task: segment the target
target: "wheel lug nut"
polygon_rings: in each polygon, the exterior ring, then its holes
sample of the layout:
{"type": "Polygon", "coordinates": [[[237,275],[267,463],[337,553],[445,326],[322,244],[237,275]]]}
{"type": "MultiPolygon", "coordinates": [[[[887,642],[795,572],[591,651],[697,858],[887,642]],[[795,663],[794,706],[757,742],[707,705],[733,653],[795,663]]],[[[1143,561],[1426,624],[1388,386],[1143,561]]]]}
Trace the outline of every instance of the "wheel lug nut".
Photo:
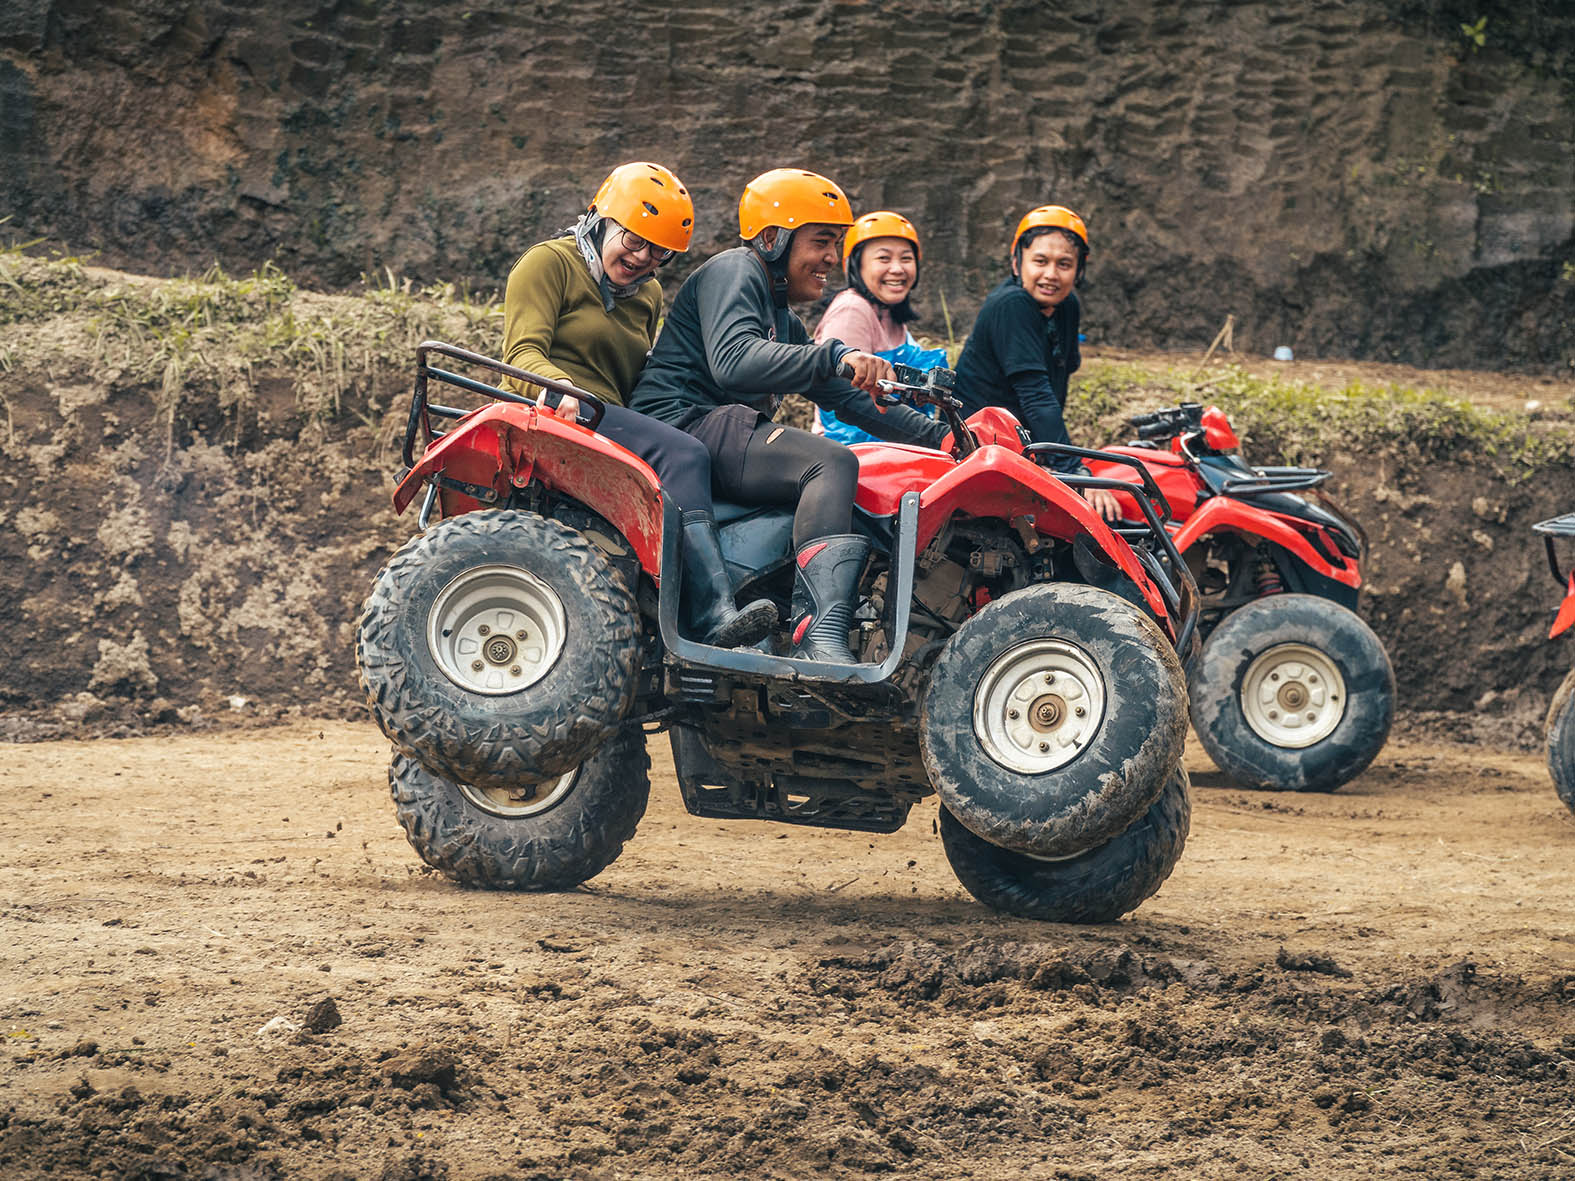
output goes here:
{"type": "Polygon", "coordinates": [[[478,627],[479,634],[484,636],[490,634],[491,628],[487,625],[483,624],[478,627]]]}
{"type": "Polygon", "coordinates": [[[1048,752],[1049,748],[1049,743],[1045,741],[1041,741],[1038,745],[1039,752],[1048,752]]]}
{"type": "Polygon", "coordinates": [[[1048,684],[1054,683],[1055,679],[1055,674],[1053,672],[1045,674],[1045,682],[1048,684]]]}
{"type": "Polygon", "coordinates": [[[1086,713],[1086,709],[1081,706],[1077,706],[1074,710],[1075,715],[1082,718],[1086,713]]]}
{"type": "Polygon", "coordinates": [[[1008,715],[1009,719],[1015,720],[1019,718],[1020,716],[1019,710],[1013,708],[1008,710],[1008,715]]]}
{"type": "Polygon", "coordinates": [[[1270,681],[1280,681],[1280,674],[1276,673],[1270,673],[1270,681]]]}
{"type": "Polygon", "coordinates": [[[518,665],[513,665],[510,670],[511,675],[518,676],[522,674],[522,668],[518,665]]]}
{"type": "Polygon", "coordinates": [[[474,660],[471,664],[472,671],[481,671],[484,666],[483,662],[480,660],[474,660]]]}
{"type": "Polygon", "coordinates": [[[527,638],[527,633],[525,629],[520,629],[515,634],[515,639],[524,640],[527,638]]]}
{"type": "Polygon", "coordinates": [[[1306,715],[1306,720],[1311,722],[1316,720],[1316,712],[1308,712],[1306,715]]]}
{"type": "Polygon", "coordinates": [[[1277,720],[1279,716],[1278,711],[1270,710],[1268,715],[1271,720],[1277,720]]]}

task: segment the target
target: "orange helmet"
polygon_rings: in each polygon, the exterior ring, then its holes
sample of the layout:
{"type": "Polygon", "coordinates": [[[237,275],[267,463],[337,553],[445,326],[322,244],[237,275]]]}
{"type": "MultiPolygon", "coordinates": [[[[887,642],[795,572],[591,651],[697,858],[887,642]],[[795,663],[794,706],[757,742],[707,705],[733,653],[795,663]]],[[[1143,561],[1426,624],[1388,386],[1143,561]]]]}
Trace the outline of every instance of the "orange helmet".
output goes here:
{"type": "Polygon", "coordinates": [[[1079,215],[1067,207],[1047,204],[1032,210],[1021,219],[1012,238],[1012,250],[1014,254],[1024,233],[1031,229],[1041,227],[1053,227],[1069,231],[1082,241],[1086,258],[1090,243],[1085,224],[1079,215]]]}
{"type": "Polygon", "coordinates": [[[694,205],[687,190],[675,175],[665,167],[650,162],[633,162],[620,165],[611,172],[596,193],[589,210],[617,222],[631,232],[663,249],[679,252],[688,250],[693,233],[694,205]]]}
{"type": "Polygon", "coordinates": [[[894,237],[912,242],[918,260],[922,262],[922,250],[916,229],[908,219],[899,214],[889,211],[879,211],[859,216],[852,224],[844,240],[843,254],[845,267],[856,247],[868,240],[883,237],[894,237]]]}
{"type": "Polygon", "coordinates": [[[746,186],[739,204],[740,237],[747,241],[752,240],[766,227],[774,226],[792,231],[811,223],[845,226],[853,223],[851,206],[840,187],[822,175],[800,169],[775,169],[759,175],[746,186]]]}

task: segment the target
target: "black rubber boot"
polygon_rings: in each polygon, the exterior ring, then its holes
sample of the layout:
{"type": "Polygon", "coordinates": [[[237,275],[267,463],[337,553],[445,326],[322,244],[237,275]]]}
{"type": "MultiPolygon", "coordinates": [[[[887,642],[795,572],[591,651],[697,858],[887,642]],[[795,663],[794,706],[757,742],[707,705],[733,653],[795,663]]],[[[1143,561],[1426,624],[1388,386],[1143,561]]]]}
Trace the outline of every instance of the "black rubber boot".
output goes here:
{"type": "Polygon", "coordinates": [[[730,648],[754,643],[768,634],[777,621],[776,607],[768,600],[756,600],[741,610],[737,609],[731,583],[726,570],[714,521],[710,514],[701,509],[683,512],[684,565],[683,576],[684,631],[692,638],[709,645],[730,648]]]}
{"type": "Polygon", "coordinates": [[[845,664],[857,661],[847,642],[855,607],[854,598],[870,546],[863,535],[845,534],[817,538],[798,548],[792,607],[792,657],[845,664]]]}

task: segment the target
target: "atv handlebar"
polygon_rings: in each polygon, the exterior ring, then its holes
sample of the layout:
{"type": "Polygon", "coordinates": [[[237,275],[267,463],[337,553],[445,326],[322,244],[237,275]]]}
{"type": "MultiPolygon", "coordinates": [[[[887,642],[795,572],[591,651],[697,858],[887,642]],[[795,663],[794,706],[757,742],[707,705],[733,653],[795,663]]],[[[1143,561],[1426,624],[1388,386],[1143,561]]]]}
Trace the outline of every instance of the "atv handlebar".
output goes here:
{"type": "Polygon", "coordinates": [[[1136,429],[1137,439],[1145,441],[1172,437],[1184,431],[1202,429],[1203,406],[1199,403],[1183,403],[1177,406],[1165,408],[1149,413],[1130,416],[1127,422],[1136,429]]]}
{"type": "MultiPolygon", "coordinates": [[[[955,387],[956,373],[941,366],[926,370],[896,363],[892,380],[881,379],[877,384],[882,393],[876,396],[877,403],[890,406],[910,402],[916,405],[933,405],[941,412],[951,430],[954,447],[961,456],[969,454],[978,449],[977,441],[967,427],[962,415],[963,404],[951,394],[955,387]]],[[[851,376],[851,368],[844,363],[838,370],[844,376],[851,376]]]]}
{"type": "Polygon", "coordinates": [[[570,384],[527,371],[475,352],[434,340],[426,340],[416,347],[417,368],[415,386],[408,418],[402,456],[406,470],[415,464],[415,446],[418,430],[424,433],[429,444],[435,435],[430,422],[432,417],[456,419],[466,416],[472,411],[429,402],[427,394],[428,379],[435,379],[490,399],[518,404],[537,405],[533,399],[468,377],[428,365],[428,355],[435,352],[541,388],[543,392],[540,402],[548,411],[556,410],[565,396],[577,398],[582,407],[575,421],[594,431],[606,413],[606,403],[594,394],[570,384]]]}

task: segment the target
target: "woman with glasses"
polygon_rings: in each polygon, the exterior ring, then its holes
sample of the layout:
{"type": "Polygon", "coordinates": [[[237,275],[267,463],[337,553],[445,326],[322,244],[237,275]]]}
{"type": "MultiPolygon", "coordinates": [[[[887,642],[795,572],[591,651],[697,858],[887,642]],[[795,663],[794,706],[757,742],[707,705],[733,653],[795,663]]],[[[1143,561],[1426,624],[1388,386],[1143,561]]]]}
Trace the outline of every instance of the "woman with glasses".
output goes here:
{"type": "MultiPolygon", "coordinates": [[[[659,165],[639,161],[619,166],[608,176],[585,213],[564,236],[535,244],[512,266],[506,286],[504,360],[513,366],[586,389],[608,404],[598,432],[642,458],[660,478],[664,495],[682,508],[684,547],[683,603],[686,634],[707,643],[728,648],[754,642],[768,633],[776,620],[775,606],[763,599],[737,610],[712,516],[710,454],[694,436],[625,407],[656,335],[662,304],[661,286],[654,277],[658,266],[689,248],[695,211],[688,191],[672,172],[659,165]]],[[[579,411],[576,399],[564,398],[554,413],[571,421],[579,411]]],[[[510,381],[520,392],[531,394],[538,390],[510,381]]]]}

